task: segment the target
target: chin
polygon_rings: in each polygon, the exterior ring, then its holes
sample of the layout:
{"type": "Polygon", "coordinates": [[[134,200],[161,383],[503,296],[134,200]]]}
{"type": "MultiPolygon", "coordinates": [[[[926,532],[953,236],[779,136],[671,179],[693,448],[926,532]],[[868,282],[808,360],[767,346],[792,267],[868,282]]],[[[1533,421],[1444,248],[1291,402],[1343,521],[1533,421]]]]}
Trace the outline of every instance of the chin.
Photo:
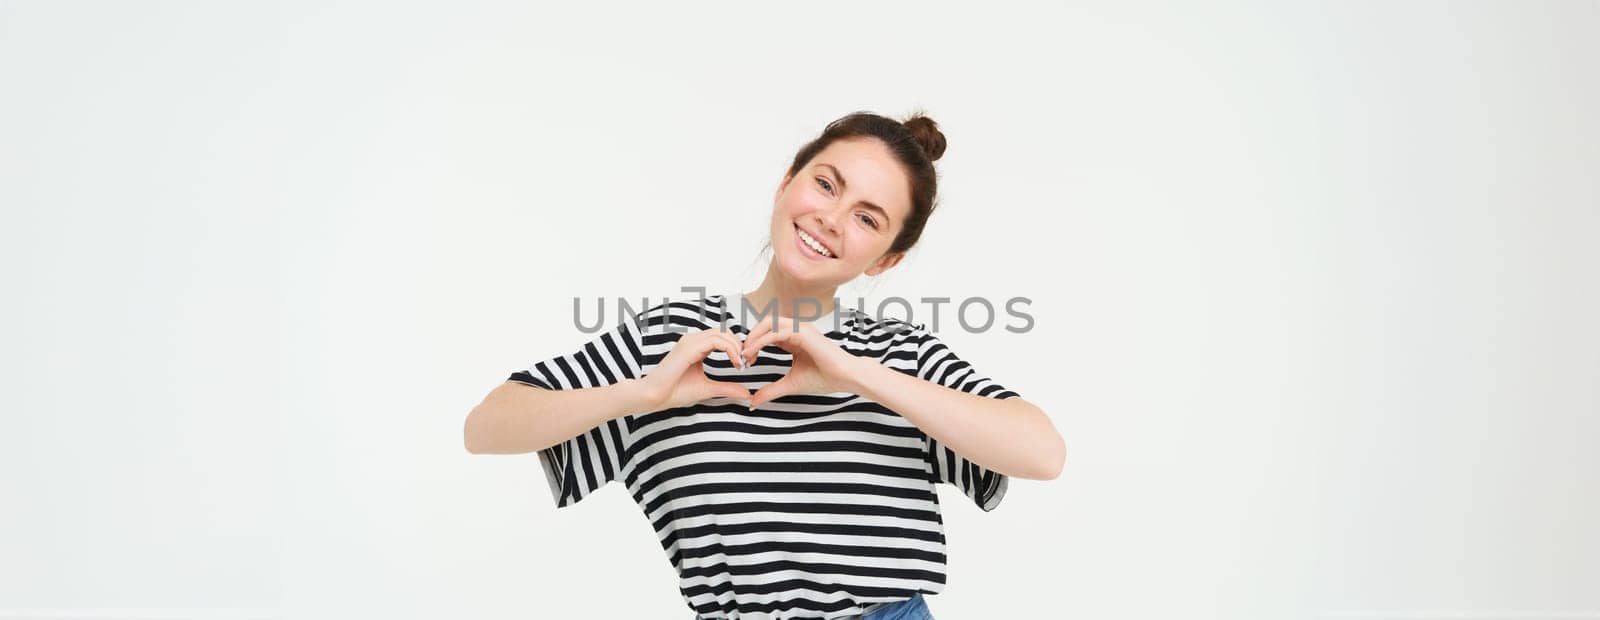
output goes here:
{"type": "Polygon", "coordinates": [[[804,257],[796,256],[791,253],[784,253],[776,256],[775,258],[781,271],[792,279],[798,281],[804,281],[814,279],[816,275],[811,265],[804,257]]]}
{"type": "Polygon", "coordinates": [[[824,271],[821,266],[791,252],[778,253],[774,259],[777,263],[780,270],[794,282],[810,285],[821,285],[826,284],[832,279],[824,271]]]}

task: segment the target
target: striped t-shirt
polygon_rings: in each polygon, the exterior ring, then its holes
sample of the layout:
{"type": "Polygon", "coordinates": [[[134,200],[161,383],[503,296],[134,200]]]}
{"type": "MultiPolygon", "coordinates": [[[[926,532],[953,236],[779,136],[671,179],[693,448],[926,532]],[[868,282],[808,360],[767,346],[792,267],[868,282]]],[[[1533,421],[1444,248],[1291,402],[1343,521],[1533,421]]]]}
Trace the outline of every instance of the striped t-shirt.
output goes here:
{"type": "MultiPolygon", "coordinates": [[[[942,592],[945,581],[945,539],[935,483],[952,483],[984,511],[995,509],[1007,490],[1008,477],[965,460],[888,408],[852,393],[781,396],[751,411],[740,401],[718,397],[683,407],[633,413],[609,420],[538,454],[557,507],[571,506],[613,479],[622,482],[653,527],[680,580],[680,591],[690,608],[703,618],[851,618],[873,605],[942,592]]],[[[539,361],[508,379],[544,389],[570,389],[601,386],[648,374],[686,331],[724,328],[742,340],[758,315],[744,312],[740,295],[715,295],[692,301],[665,301],[641,313],[639,324],[627,316],[574,351],[539,361]]],[[[814,322],[819,331],[853,355],[870,357],[891,368],[962,391],[999,399],[1019,396],[973,369],[920,323],[872,319],[856,308],[832,311],[814,322]]],[[[754,391],[784,376],[793,356],[774,345],[763,348],[754,364],[741,370],[719,350],[704,358],[704,371],[714,379],[735,381],[754,391]]]]}

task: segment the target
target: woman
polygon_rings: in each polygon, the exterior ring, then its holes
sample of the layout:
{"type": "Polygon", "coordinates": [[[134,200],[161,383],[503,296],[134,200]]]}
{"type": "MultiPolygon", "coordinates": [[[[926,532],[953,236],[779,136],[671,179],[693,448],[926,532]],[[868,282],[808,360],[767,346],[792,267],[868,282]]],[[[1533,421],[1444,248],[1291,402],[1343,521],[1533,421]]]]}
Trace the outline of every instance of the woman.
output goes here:
{"type": "Polygon", "coordinates": [[[680,579],[680,590],[696,618],[864,618],[875,620],[932,618],[922,596],[944,590],[945,542],[935,482],[954,484],[985,512],[996,508],[1011,478],[1052,479],[1063,465],[1064,445],[1046,414],[955,356],[924,324],[869,317],[857,308],[841,309],[834,295],[839,286],[863,274],[876,275],[894,267],[917,241],[934,207],[936,176],[932,163],[942,155],[946,141],[933,120],[917,114],[903,122],[860,111],[837,120],[798,152],[777,188],[769,233],[774,253],[763,282],[753,292],[665,302],[643,312],[643,321],[624,320],[576,350],[515,372],[468,415],[464,437],[471,453],[538,453],[558,508],[573,504],[611,480],[622,480],[653,526],[680,579]]]}

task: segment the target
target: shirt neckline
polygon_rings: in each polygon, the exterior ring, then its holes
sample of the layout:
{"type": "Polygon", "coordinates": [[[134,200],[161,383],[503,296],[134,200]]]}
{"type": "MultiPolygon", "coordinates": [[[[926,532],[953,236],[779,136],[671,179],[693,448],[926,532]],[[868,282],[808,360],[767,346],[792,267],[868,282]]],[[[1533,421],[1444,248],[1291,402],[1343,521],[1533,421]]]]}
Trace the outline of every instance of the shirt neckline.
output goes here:
{"type": "MultiPolygon", "coordinates": [[[[730,317],[730,322],[750,329],[750,320],[756,318],[759,308],[753,308],[749,313],[741,313],[743,301],[743,293],[736,290],[732,292],[726,292],[721,295],[722,310],[730,317]]],[[[815,326],[824,334],[837,331],[843,329],[843,320],[839,320],[840,326],[834,326],[835,318],[840,312],[841,303],[835,303],[833,309],[817,318],[804,321],[815,326]]]]}

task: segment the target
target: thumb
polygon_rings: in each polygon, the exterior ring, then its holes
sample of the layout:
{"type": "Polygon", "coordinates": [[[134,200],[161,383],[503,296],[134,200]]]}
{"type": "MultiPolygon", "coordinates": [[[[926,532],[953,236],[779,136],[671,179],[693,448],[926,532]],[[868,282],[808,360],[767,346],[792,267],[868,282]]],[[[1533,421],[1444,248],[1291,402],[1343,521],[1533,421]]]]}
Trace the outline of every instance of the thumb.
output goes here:
{"type": "Polygon", "coordinates": [[[752,396],[751,392],[740,384],[726,381],[714,381],[718,385],[715,389],[717,395],[723,396],[738,400],[750,400],[752,396]]]}
{"type": "Polygon", "coordinates": [[[781,379],[757,390],[751,398],[751,408],[753,409],[776,398],[794,393],[794,382],[790,377],[786,376],[781,379]]]}

